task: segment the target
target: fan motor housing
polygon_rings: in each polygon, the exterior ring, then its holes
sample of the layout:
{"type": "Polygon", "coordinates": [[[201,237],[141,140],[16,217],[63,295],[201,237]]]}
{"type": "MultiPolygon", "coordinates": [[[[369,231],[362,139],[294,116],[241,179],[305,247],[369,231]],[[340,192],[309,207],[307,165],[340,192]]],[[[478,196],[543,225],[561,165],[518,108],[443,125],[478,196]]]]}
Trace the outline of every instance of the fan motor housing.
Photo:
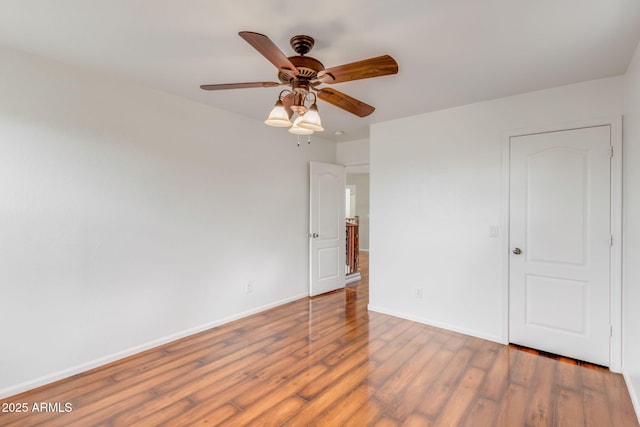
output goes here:
{"type": "MultiPolygon", "coordinates": [[[[321,62],[314,58],[306,56],[299,55],[297,56],[293,56],[288,58],[294,66],[298,69],[299,72],[298,79],[312,80],[316,78],[319,71],[325,70],[321,62]]],[[[291,70],[281,69],[278,75],[279,80],[284,83],[289,83],[296,78],[295,74],[291,70]]]]}

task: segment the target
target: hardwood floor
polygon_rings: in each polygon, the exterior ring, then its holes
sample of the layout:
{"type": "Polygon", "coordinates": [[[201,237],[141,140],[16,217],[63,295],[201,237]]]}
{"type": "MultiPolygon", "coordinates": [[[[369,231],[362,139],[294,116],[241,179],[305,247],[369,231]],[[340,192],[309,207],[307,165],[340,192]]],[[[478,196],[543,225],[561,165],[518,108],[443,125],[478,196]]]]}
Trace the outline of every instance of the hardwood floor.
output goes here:
{"type": "Polygon", "coordinates": [[[358,270],[361,275],[361,280],[354,282],[350,283],[346,285],[347,289],[367,293],[368,295],[369,289],[369,253],[364,251],[359,252],[358,270]]]}
{"type": "Polygon", "coordinates": [[[368,311],[368,275],[363,274],[363,281],[331,294],[297,301],[157,348],[73,377],[2,401],[28,404],[28,413],[0,413],[0,426],[186,426],[209,425],[238,426],[252,425],[319,426],[607,426],[638,426],[622,377],[603,368],[543,356],[511,346],[505,346],[368,311]],[[64,410],[66,402],[72,405],[72,412],[32,412],[32,406],[41,402],[51,403],[55,409],[64,410]]]}

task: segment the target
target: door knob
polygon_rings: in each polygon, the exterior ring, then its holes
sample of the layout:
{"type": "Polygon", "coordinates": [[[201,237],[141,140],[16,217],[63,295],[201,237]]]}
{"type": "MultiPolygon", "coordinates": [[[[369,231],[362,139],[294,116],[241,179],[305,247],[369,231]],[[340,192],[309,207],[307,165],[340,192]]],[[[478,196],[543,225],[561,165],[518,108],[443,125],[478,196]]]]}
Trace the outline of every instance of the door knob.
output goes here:
{"type": "Polygon", "coordinates": [[[521,249],[519,248],[515,248],[513,251],[514,254],[518,255],[522,253],[521,249]]]}
{"type": "Polygon", "coordinates": [[[310,233],[309,232],[308,237],[313,238],[317,238],[320,236],[316,233],[310,233]]]}

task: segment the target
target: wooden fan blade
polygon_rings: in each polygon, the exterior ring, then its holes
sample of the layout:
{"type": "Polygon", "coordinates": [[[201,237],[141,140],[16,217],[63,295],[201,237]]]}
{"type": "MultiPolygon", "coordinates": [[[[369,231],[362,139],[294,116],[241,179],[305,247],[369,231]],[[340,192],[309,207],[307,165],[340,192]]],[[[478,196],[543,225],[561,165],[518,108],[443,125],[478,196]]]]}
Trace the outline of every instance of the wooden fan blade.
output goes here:
{"type": "Polygon", "coordinates": [[[289,94],[282,98],[283,103],[286,113],[287,111],[288,117],[290,120],[293,115],[293,111],[291,107],[293,105],[294,101],[294,96],[293,94],[289,94]]]}
{"type": "Polygon", "coordinates": [[[243,88],[266,87],[275,87],[280,85],[280,83],[272,82],[249,82],[247,83],[218,84],[201,85],[200,88],[206,90],[219,90],[234,89],[243,88]]]}
{"type": "Polygon", "coordinates": [[[321,99],[360,117],[364,117],[370,115],[376,108],[336,90],[328,88],[324,88],[317,91],[317,96],[321,99]]]}
{"type": "Polygon", "coordinates": [[[321,82],[330,84],[375,77],[398,73],[398,64],[391,56],[387,55],[377,57],[368,59],[338,66],[326,69],[319,72],[317,77],[321,82]]]}
{"type": "Polygon", "coordinates": [[[259,52],[277,68],[278,70],[285,69],[291,70],[296,76],[300,74],[297,69],[280,49],[265,35],[253,32],[243,31],[238,34],[259,52]]]}

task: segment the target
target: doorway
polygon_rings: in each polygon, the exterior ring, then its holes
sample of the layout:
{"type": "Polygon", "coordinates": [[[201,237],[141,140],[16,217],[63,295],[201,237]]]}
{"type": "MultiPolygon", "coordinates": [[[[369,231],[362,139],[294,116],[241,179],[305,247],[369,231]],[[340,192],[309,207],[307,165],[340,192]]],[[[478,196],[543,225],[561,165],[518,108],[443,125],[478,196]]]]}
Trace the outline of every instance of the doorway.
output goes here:
{"type": "Polygon", "coordinates": [[[346,249],[347,257],[347,284],[355,283],[353,286],[357,286],[362,277],[363,267],[366,265],[368,272],[369,228],[369,172],[364,170],[350,171],[347,166],[346,173],[345,199],[347,230],[347,245],[346,249]]]}

